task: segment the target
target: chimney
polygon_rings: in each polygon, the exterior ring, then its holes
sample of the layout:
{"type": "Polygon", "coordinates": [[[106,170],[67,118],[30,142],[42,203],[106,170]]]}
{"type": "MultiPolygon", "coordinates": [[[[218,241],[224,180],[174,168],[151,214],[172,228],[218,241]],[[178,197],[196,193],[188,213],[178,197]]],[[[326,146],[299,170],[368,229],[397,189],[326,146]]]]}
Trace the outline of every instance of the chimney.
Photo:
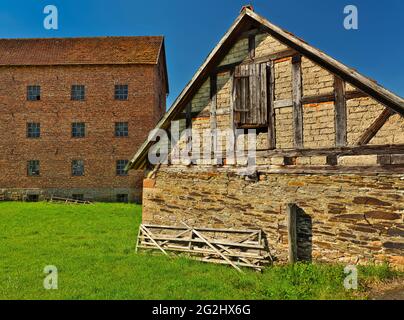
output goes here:
{"type": "Polygon", "coordinates": [[[252,4],[250,4],[242,6],[242,8],[240,12],[241,13],[247,10],[247,9],[253,11],[254,11],[254,8],[252,4]]]}

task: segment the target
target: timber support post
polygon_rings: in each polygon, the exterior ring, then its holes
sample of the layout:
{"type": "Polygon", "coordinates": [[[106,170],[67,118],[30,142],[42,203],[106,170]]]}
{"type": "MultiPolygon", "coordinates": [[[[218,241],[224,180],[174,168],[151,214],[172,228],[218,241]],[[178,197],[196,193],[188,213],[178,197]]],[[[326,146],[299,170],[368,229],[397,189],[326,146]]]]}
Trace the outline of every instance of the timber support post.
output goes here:
{"type": "Polygon", "coordinates": [[[291,203],[287,205],[287,225],[288,235],[289,257],[289,263],[293,264],[297,262],[297,214],[298,208],[296,204],[291,203]]]}
{"type": "Polygon", "coordinates": [[[303,106],[302,99],[303,95],[302,82],[302,71],[301,62],[302,60],[300,55],[297,55],[292,58],[292,76],[293,106],[293,117],[294,139],[294,147],[298,149],[302,149],[304,144],[303,140],[303,106]]]}

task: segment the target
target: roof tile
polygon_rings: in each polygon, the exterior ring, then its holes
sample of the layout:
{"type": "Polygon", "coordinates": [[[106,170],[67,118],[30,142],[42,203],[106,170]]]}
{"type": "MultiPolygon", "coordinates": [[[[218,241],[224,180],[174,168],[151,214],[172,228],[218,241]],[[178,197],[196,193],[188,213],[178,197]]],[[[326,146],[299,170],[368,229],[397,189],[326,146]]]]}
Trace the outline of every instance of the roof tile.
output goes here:
{"type": "Polygon", "coordinates": [[[0,65],[63,65],[86,64],[157,64],[160,52],[163,42],[163,36],[138,36],[136,37],[104,37],[82,38],[53,38],[31,39],[0,39],[0,65]]]}

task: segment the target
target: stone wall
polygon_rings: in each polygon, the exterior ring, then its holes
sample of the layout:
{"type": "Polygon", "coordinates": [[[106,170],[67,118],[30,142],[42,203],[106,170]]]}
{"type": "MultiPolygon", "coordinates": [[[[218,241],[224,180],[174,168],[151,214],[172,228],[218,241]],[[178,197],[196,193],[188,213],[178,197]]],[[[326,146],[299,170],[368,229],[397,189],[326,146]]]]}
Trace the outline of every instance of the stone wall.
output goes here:
{"type": "MultiPolygon", "coordinates": [[[[138,188],[130,188],[118,187],[116,188],[78,188],[64,189],[56,188],[40,189],[32,188],[20,189],[16,188],[0,189],[0,197],[6,201],[29,201],[29,196],[37,196],[37,201],[44,201],[48,199],[52,196],[54,196],[72,199],[74,195],[83,195],[83,199],[86,200],[102,202],[118,202],[117,195],[128,195],[128,202],[141,203],[142,199],[142,191],[138,188]]],[[[141,185],[142,179],[142,174],[137,176],[137,185],[141,185]]]]}
{"type": "Polygon", "coordinates": [[[396,265],[403,265],[404,239],[403,215],[404,211],[404,175],[366,175],[344,174],[323,175],[317,174],[308,175],[288,174],[260,174],[259,181],[248,181],[227,169],[209,169],[163,167],[158,173],[155,180],[145,180],[143,200],[143,222],[164,225],[181,225],[182,220],[192,226],[204,227],[244,229],[257,228],[265,230],[271,251],[279,262],[287,261],[288,245],[287,241],[286,207],[287,203],[295,203],[301,208],[298,221],[299,257],[304,260],[346,263],[390,262],[396,265]]]}

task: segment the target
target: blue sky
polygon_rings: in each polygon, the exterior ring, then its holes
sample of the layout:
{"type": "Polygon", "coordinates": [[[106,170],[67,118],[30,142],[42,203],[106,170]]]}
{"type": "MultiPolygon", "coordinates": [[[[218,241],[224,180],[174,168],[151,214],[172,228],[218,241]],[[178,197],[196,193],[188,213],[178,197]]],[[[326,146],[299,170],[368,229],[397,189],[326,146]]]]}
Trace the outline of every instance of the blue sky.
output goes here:
{"type": "Polygon", "coordinates": [[[255,11],[281,27],[294,33],[316,47],[372,78],[399,95],[404,96],[404,1],[400,0],[221,0],[150,0],[146,1],[126,0],[46,0],[20,0],[16,1],[2,0],[0,4],[0,38],[29,37],[54,37],[124,35],[164,35],[166,39],[168,66],[171,91],[168,101],[169,106],[189,80],[238,15],[242,4],[251,3],[255,6],[255,11]],[[50,4],[57,5],[59,12],[59,30],[48,31],[43,28],[43,8],[50,4]],[[344,15],[343,8],[350,4],[357,5],[359,12],[359,31],[346,31],[343,26],[344,15]]]}

